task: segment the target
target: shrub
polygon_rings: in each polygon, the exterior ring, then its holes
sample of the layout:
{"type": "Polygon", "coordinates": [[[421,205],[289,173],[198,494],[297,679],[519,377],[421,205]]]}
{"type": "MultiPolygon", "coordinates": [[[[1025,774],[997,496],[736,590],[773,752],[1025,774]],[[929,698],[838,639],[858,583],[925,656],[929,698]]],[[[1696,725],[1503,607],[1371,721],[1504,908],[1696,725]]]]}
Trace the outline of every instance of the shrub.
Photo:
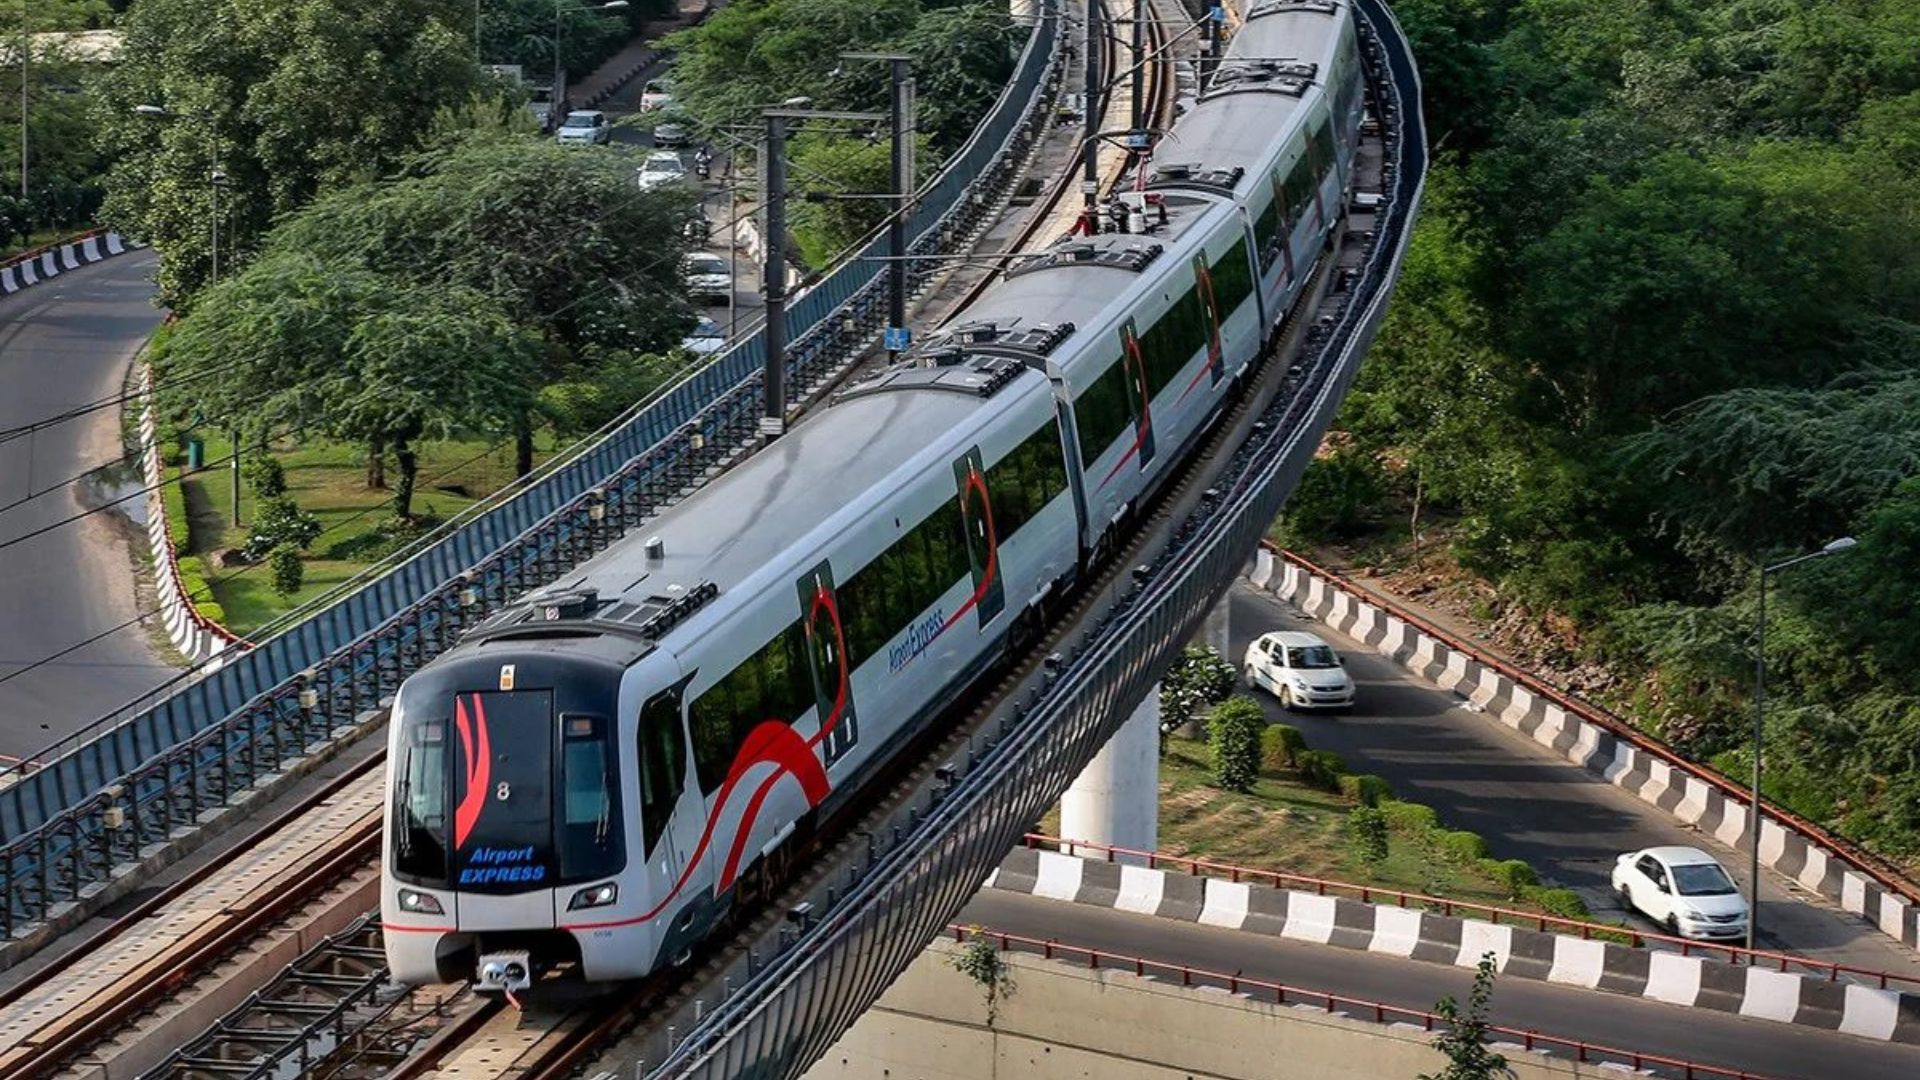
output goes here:
{"type": "Polygon", "coordinates": [[[1430,807],[1423,804],[1396,800],[1383,803],[1380,808],[1391,828],[1408,833],[1424,834],[1439,829],[1439,820],[1436,812],[1430,807]]]}
{"type": "Polygon", "coordinates": [[[283,543],[273,549],[268,558],[271,586],[276,593],[284,597],[290,596],[299,591],[304,581],[304,567],[298,547],[291,543],[283,543]]]}
{"type": "Polygon", "coordinates": [[[1438,837],[1439,847],[1455,860],[1464,863],[1473,863],[1488,856],[1488,848],[1486,842],[1478,834],[1460,830],[1442,830],[1438,837]]]}
{"type": "Polygon", "coordinates": [[[243,475],[251,489],[259,499],[265,500],[276,498],[285,494],[287,487],[284,467],[276,457],[262,453],[257,453],[244,460],[242,467],[243,475]]]}
{"type": "Polygon", "coordinates": [[[1527,890],[1538,885],[1538,876],[1526,861],[1514,859],[1503,860],[1485,859],[1480,863],[1482,871],[1499,885],[1509,899],[1517,900],[1522,898],[1527,890]]]}
{"type": "Polygon", "coordinates": [[[317,517],[300,509],[290,498],[280,496],[261,500],[252,530],[241,554],[250,561],[257,561],[284,543],[305,550],[322,533],[323,526],[317,517]]]}
{"type": "Polygon", "coordinates": [[[1349,840],[1356,855],[1369,865],[1380,863],[1387,857],[1389,849],[1388,828],[1384,817],[1379,810],[1365,806],[1357,808],[1348,815],[1345,825],[1349,840]]]}
{"type": "Polygon", "coordinates": [[[1262,760],[1263,768],[1269,772],[1277,772],[1283,769],[1295,767],[1298,763],[1298,755],[1307,748],[1304,737],[1293,725],[1273,724],[1266,727],[1261,734],[1262,760]]]}
{"type": "Polygon", "coordinates": [[[1579,894],[1573,890],[1564,888],[1540,888],[1534,887],[1523,890],[1523,897],[1541,908],[1549,914],[1566,919],[1587,919],[1590,915],[1589,910],[1579,894]]]}
{"type": "Polygon", "coordinates": [[[1307,750],[1297,754],[1299,771],[1302,781],[1313,787],[1336,793],[1340,790],[1339,778],[1347,772],[1344,762],[1337,755],[1327,751],[1307,750]]]}
{"type": "Polygon", "coordinates": [[[1378,776],[1370,774],[1341,775],[1338,779],[1339,792],[1342,796],[1365,807],[1378,807],[1381,802],[1391,797],[1391,789],[1387,781],[1378,776]]]}
{"type": "Polygon", "coordinates": [[[1235,697],[1216,707],[1209,720],[1209,735],[1215,784],[1224,789],[1239,792],[1249,791],[1258,775],[1260,760],[1260,731],[1265,722],[1263,713],[1257,703],[1246,697],[1235,697]]]}
{"type": "Polygon", "coordinates": [[[1220,704],[1232,694],[1236,681],[1236,669],[1213,649],[1205,646],[1188,646],[1169,668],[1160,683],[1160,699],[1163,730],[1172,730],[1185,723],[1203,708],[1220,704]]]}
{"type": "Polygon", "coordinates": [[[199,556],[186,556],[176,559],[177,570],[184,597],[203,618],[215,623],[224,625],[226,617],[223,607],[213,599],[205,563],[199,556]]]}

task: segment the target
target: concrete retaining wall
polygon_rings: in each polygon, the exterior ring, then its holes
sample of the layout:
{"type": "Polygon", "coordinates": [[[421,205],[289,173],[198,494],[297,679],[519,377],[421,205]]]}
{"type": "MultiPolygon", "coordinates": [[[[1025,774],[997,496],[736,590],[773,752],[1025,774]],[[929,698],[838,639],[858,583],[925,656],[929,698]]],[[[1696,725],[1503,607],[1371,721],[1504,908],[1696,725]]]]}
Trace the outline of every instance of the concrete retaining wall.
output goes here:
{"type": "Polygon", "coordinates": [[[0,267],[0,295],[12,295],[69,271],[121,254],[136,247],[116,233],[95,233],[68,243],[20,257],[0,267]]]}
{"type": "MultiPolygon", "coordinates": [[[[170,538],[162,487],[165,477],[152,392],[152,372],[143,362],[139,373],[141,408],[139,425],[143,478],[147,491],[146,524],[162,621],[172,644],[193,664],[214,659],[234,648],[244,649],[247,644],[201,614],[186,595],[179,573],[178,560],[170,538]]],[[[218,670],[218,662],[204,670],[218,670]]]]}
{"type": "MultiPolygon", "coordinates": [[[[1751,812],[1743,802],[1731,799],[1699,772],[1684,769],[1648,753],[1605,728],[1573,714],[1464,652],[1458,651],[1362,598],[1262,547],[1248,576],[1252,584],[1287,600],[1337,630],[1367,644],[1422,677],[1467,699],[1472,705],[1546,747],[1738,850],[1747,843],[1751,812]]],[[[1760,847],[1762,861],[1910,946],[1920,948],[1920,908],[1882,885],[1855,862],[1778,820],[1764,819],[1760,847]]]]}
{"type": "MultiPolygon", "coordinates": [[[[1087,971],[1084,966],[1004,953],[1014,986],[988,1027],[983,990],[948,961],[956,945],[942,940],[929,948],[869,1011],[805,1074],[806,1080],[973,1080],[985,1077],[1017,1077],[1024,1080],[1261,1080],[1278,1075],[1274,1063],[1284,1061],[1287,1080],[1351,1080],[1360,1061],[1369,1077],[1409,1077],[1442,1071],[1446,1064],[1423,1029],[1409,1024],[1379,1024],[1315,1006],[1281,1005],[1215,989],[1187,988],[1112,970],[1087,971]]],[[[1560,1080],[1571,1077],[1620,1077],[1628,1074],[1616,1066],[1585,1065],[1511,1045],[1496,1046],[1508,1058],[1511,1080],[1560,1080]]]]}
{"type": "Polygon", "coordinates": [[[1733,964],[1711,956],[1686,956],[1517,927],[1268,886],[1120,865],[1042,850],[1017,848],[988,880],[989,887],[1062,901],[1117,909],[1290,939],[1470,968],[1491,951],[1501,972],[1509,975],[1854,1034],[1878,1040],[1920,1045],[1920,996],[1733,964]]]}

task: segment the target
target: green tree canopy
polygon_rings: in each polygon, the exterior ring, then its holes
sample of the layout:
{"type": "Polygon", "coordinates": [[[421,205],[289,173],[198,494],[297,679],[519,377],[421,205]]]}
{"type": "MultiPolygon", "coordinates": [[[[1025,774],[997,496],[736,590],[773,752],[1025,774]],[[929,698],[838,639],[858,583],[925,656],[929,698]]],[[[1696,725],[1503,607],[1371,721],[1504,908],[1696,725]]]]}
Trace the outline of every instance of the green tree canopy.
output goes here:
{"type": "Polygon", "coordinates": [[[162,256],[159,277],[163,301],[179,306],[206,282],[211,268],[209,175],[217,168],[227,176],[223,232],[237,253],[247,253],[276,218],[300,207],[318,193],[387,172],[420,143],[437,108],[469,99],[483,84],[472,52],[472,8],[461,0],[141,0],[125,15],[123,58],[102,81],[94,106],[101,148],[111,162],[104,215],[112,225],[154,244],[162,256]],[[142,105],[161,106],[172,115],[162,118],[135,112],[142,105]]]}

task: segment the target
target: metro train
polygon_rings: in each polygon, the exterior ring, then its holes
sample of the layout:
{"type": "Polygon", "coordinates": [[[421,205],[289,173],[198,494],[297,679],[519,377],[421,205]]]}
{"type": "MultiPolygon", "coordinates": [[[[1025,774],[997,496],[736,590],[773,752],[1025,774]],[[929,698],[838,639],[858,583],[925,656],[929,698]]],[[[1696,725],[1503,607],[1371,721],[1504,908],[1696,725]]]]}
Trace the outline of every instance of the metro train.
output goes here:
{"type": "Polygon", "coordinates": [[[392,707],[382,889],[384,943],[393,978],[406,984],[472,980],[482,990],[514,992],[552,968],[571,968],[586,980],[626,980],[682,960],[742,896],[758,893],[807,838],[972,683],[1037,639],[1056,606],[1125,535],[1134,515],[1230,401],[1237,381],[1301,296],[1345,209],[1364,105],[1353,12],[1343,0],[1260,0],[1234,38],[1207,90],[1161,141],[1143,189],[1154,210],[1143,230],[1066,238],[1016,263],[975,304],[901,363],[839,394],[832,404],[558,582],[508,605],[402,684],[392,707]]]}

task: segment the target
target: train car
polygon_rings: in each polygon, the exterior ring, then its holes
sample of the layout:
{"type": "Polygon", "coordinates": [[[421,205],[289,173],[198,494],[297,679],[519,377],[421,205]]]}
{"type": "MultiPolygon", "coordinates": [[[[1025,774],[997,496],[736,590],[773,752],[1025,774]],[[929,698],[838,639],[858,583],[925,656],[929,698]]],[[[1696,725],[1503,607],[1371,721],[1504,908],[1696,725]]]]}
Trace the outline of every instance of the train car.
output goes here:
{"type": "Polygon", "coordinates": [[[403,684],[392,708],[382,902],[385,947],[395,980],[416,984],[472,978],[482,990],[519,991],[546,969],[569,967],[588,980],[632,979],[682,959],[743,895],[760,892],[803,841],[981,676],[1037,639],[1054,607],[1124,535],[1132,514],[1177,467],[1232,396],[1232,387],[1297,298],[1345,202],[1360,108],[1341,72],[1359,73],[1347,7],[1318,0],[1270,0],[1254,8],[1207,94],[1174,128],[1145,187],[1156,211],[1141,231],[1066,240],[1019,264],[905,363],[859,385],[694,495],[556,582],[504,608],[403,684]]]}

